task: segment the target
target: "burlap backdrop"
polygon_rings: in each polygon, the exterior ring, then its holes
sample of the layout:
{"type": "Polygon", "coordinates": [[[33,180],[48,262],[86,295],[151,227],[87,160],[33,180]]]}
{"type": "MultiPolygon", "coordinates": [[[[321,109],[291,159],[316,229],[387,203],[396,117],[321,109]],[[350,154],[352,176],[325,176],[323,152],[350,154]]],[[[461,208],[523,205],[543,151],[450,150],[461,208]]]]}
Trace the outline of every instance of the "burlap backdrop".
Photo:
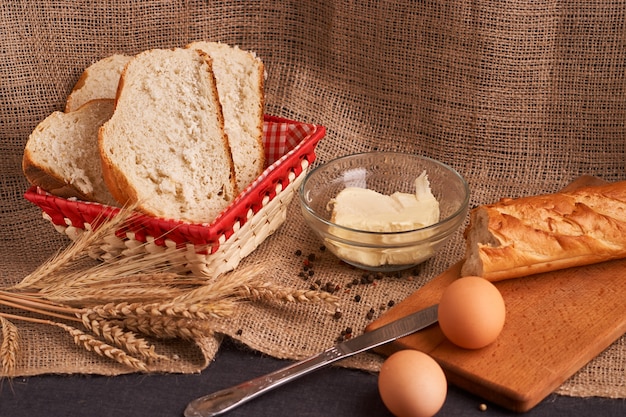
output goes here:
{"type": "MultiPolygon", "coordinates": [[[[85,66],[112,53],[133,54],[149,48],[171,47],[202,39],[223,41],[256,51],[267,66],[267,113],[325,125],[329,132],[318,148],[319,161],[373,148],[421,153],[452,165],[466,177],[472,189],[472,204],[486,203],[502,197],[555,191],[580,174],[596,175],[610,181],[625,179],[626,61],[626,7],[619,2],[542,0],[484,1],[292,1],[273,2],[243,1],[37,1],[4,1],[1,7],[0,112],[1,151],[0,226],[1,282],[16,282],[68,241],[42,219],[40,211],[22,198],[27,186],[20,169],[22,151],[30,131],[49,113],[63,108],[65,98],[85,66]]],[[[223,332],[273,356],[298,359],[327,347],[346,326],[362,331],[370,308],[381,314],[380,305],[399,300],[462,257],[463,247],[459,233],[439,255],[414,272],[395,279],[384,279],[376,286],[359,286],[342,296],[343,319],[335,320],[320,306],[249,304],[230,321],[222,323],[223,332]],[[360,304],[351,300],[356,293],[362,296],[360,304]]],[[[268,277],[290,286],[308,286],[298,276],[302,259],[294,256],[295,249],[317,254],[316,278],[343,284],[360,275],[319,250],[319,244],[304,224],[294,201],[289,210],[287,223],[243,263],[265,261],[269,266],[268,277]]],[[[126,371],[76,347],[65,333],[38,326],[21,325],[23,356],[17,370],[22,376],[49,372],[117,374],[126,371]]],[[[624,337],[562,386],[559,393],[580,396],[626,397],[626,341],[624,337]]],[[[206,338],[199,349],[190,345],[174,344],[159,347],[178,353],[182,360],[170,371],[191,372],[204,368],[219,346],[219,338],[206,338]]],[[[345,364],[374,371],[381,362],[376,355],[363,355],[345,364]]]]}

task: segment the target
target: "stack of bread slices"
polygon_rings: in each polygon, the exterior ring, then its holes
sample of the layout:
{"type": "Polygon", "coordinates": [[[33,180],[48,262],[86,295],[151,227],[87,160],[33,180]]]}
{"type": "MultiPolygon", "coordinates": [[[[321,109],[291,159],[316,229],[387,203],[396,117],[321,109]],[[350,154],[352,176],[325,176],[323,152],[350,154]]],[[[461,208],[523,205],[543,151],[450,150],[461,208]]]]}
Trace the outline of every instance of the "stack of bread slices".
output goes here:
{"type": "Polygon", "coordinates": [[[37,126],[28,139],[23,156],[23,171],[30,183],[60,197],[70,197],[111,205],[134,205],[140,211],[152,216],[201,223],[210,222],[233,201],[235,197],[259,176],[265,168],[263,137],[264,91],[265,72],[263,63],[254,53],[221,43],[200,41],[181,48],[147,50],[134,56],[114,55],[100,60],[85,70],[67,99],[65,111],[54,112],[37,126]]]}

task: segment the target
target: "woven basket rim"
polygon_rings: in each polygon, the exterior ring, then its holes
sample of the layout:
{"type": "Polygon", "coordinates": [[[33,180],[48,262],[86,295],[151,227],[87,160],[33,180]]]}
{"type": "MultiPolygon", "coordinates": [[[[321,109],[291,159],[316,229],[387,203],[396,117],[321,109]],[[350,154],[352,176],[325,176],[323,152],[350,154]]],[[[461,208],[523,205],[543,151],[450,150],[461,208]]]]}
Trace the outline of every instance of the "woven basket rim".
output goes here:
{"type": "MultiPolygon", "coordinates": [[[[211,223],[192,223],[174,219],[158,218],[140,213],[135,213],[125,227],[117,231],[118,237],[124,237],[128,232],[133,233],[135,239],[144,242],[151,236],[157,245],[165,246],[165,240],[171,240],[180,246],[191,244],[195,246],[211,246],[211,252],[216,251],[221,243],[232,235],[235,227],[240,227],[252,218],[266,204],[274,199],[292,180],[290,176],[298,177],[306,167],[311,165],[316,158],[315,147],[325,135],[326,131],[324,126],[300,122],[277,116],[265,115],[263,120],[268,123],[275,123],[306,127],[309,133],[297,144],[264,170],[262,174],[252,183],[225,209],[211,223]]],[[[52,223],[58,226],[71,226],[81,229],[85,229],[85,224],[90,224],[94,228],[104,221],[119,213],[122,209],[93,202],[55,196],[36,186],[32,186],[23,194],[27,200],[37,205],[49,216],[52,223]]]]}

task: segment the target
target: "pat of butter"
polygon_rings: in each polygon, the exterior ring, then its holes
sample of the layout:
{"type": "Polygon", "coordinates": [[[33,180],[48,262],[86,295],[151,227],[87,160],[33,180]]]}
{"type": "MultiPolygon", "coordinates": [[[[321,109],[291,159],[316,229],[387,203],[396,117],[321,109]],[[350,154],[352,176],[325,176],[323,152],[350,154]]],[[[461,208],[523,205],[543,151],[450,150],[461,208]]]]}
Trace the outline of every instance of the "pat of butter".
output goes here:
{"type": "Polygon", "coordinates": [[[333,206],[332,221],[336,224],[358,230],[376,232],[393,232],[413,230],[435,224],[439,219],[439,203],[432,194],[427,176],[424,171],[415,181],[415,194],[396,192],[390,195],[385,195],[369,189],[356,187],[350,187],[343,189],[329,204],[333,206]]]}
{"type": "MultiPolygon", "coordinates": [[[[427,176],[424,171],[415,181],[415,194],[397,192],[390,195],[385,195],[365,188],[349,187],[343,190],[330,202],[328,208],[332,210],[332,221],[338,225],[361,231],[372,232],[407,232],[429,226],[439,221],[440,213],[439,204],[431,191],[427,176]]],[[[356,236],[354,232],[347,229],[333,228],[332,234],[341,239],[355,240],[368,239],[355,246],[336,240],[326,242],[338,256],[346,261],[361,265],[375,267],[383,265],[404,265],[417,264],[433,255],[432,243],[415,244],[414,238],[426,239],[433,233],[428,230],[413,232],[409,235],[400,234],[356,236]],[[381,249],[380,245],[387,247],[381,249]]]]}

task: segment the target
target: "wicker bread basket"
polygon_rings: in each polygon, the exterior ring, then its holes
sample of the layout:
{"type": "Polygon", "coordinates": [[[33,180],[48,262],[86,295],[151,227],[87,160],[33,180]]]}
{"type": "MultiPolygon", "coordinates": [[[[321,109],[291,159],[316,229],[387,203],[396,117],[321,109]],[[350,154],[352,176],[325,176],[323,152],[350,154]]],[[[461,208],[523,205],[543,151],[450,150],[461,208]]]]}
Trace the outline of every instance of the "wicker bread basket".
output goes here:
{"type": "MultiPolygon", "coordinates": [[[[178,270],[213,277],[236,268],[241,260],[254,250],[284,222],[288,206],[305,176],[308,168],[315,159],[315,147],[325,134],[325,127],[266,115],[264,122],[264,136],[265,154],[268,168],[245,190],[211,224],[193,224],[171,219],[156,218],[140,214],[133,217],[133,221],[110,237],[91,257],[104,260],[141,253],[160,253],[166,251],[176,251],[176,256],[168,256],[168,259],[176,259],[175,265],[178,270]]],[[[97,227],[97,223],[118,213],[120,209],[95,203],[57,197],[37,187],[31,187],[25,194],[25,198],[41,208],[44,217],[52,223],[57,231],[75,239],[86,230],[97,227]]]]}

